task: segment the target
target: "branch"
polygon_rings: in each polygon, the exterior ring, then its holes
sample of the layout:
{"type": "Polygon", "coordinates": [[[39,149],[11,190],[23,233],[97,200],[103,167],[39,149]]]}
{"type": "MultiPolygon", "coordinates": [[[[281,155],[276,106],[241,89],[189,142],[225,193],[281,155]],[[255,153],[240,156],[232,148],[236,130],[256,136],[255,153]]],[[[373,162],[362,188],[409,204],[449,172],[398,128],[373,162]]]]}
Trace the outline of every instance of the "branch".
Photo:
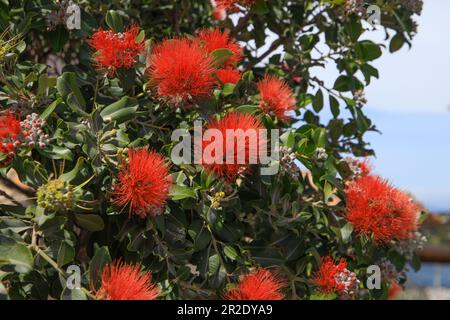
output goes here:
{"type": "Polygon", "coordinates": [[[257,58],[251,63],[246,67],[246,71],[253,69],[256,65],[262,61],[268,56],[276,50],[282,45],[284,44],[285,38],[278,38],[278,39],[274,41],[267,51],[257,58]]]}

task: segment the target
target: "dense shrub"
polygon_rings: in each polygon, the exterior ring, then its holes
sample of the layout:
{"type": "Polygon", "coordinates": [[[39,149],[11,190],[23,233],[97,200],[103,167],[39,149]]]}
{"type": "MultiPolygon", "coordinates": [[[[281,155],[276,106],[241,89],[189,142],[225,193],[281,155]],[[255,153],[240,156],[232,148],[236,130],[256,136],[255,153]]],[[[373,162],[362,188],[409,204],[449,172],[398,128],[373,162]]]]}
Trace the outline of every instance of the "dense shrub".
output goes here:
{"type": "MultiPolygon", "coordinates": [[[[371,63],[387,51],[393,52],[410,43],[416,31],[415,14],[420,14],[422,1],[391,0],[363,1],[354,0],[234,1],[147,0],[133,1],[79,1],[81,29],[70,28],[75,21],[67,1],[0,0],[1,49],[0,54],[0,155],[1,159],[0,210],[0,296],[8,299],[220,299],[386,299],[389,289],[404,283],[407,268],[419,269],[419,261],[414,252],[421,240],[417,231],[421,210],[408,196],[372,174],[367,161],[353,158],[374,155],[364,138],[366,133],[377,129],[363,111],[365,86],[380,75],[371,63]],[[197,120],[203,120],[203,129],[279,129],[281,158],[268,166],[281,165],[277,175],[261,175],[259,164],[179,163],[170,156],[178,142],[170,138],[176,128],[192,135],[197,120]],[[379,28],[386,31],[385,43],[378,44],[366,39],[373,27],[367,23],[374,3],[382,10],[379,28]],[[367,289],[368,265],[381,267],[382,283],[381,289],[367,289]],[[339,75],[332,86],[315,76],[315,68],[337,69],[339,75]],[[70,289],[76,281],[76,265],[81,273],[81,288],[70,289]]],[[[243,146],[246,155],[263,149],[274,139],[259,137],[255,144],[246,140],[243,146]]],[[[215,140],[197,144],[200,152],[220,142],[215,140]]],[[[233,159],[237,159],[236,150],[224,149],[233,159]]]]}

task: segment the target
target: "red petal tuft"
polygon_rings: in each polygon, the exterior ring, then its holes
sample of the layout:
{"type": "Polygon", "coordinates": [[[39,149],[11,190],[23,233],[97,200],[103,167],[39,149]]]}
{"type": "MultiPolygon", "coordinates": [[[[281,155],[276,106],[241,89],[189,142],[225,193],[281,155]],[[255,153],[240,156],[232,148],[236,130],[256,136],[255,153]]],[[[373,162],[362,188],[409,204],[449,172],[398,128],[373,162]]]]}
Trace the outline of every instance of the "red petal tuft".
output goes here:
{"type": "Polygon", "coordinates": [[[256,0],[215,0],[215,2],[216,8],[220,9],[225,10],[230,13],[234,13],[239,12],[239,6],[245,7],[249,7],[253,5],[254,4],[256,0]]]}
{"type": "Polygon", "coordinates": [[[200,31],[197,38],[203,48],[209,53],[210,53],[218,49],[226,49],[230,50],[233,54],[222,64],[225,66],[236,66],[243,57],[243,50],[235,40],[231,38],[228,32],[226,31],[223,32],[218,29],[205,29],[200,31]]]}
{"type": "Polygon", "coordinates": [[[231,289],[224,294],[224,298],[230,300],[283,300],[285,296],[281,291],[286,285],[285,281],[279,278],[271,272],[265,269],[259,268],[244,276],[236,287],[231,289]]]}
{"type": "Polygon", "coordinates": [[[152,283],[152,277],[151,273],[141,271],[141,268],[139,264],[126,264],[120,261],[115,262],[106,266],[102,274],[102,287],[97,291],[96,295],[99,299],[106,300],[155,300],[159,294],[159,290],[157,286],[152,283]]]}
{"type": "MultiPolygon", "coordinates": [[[[214,141],[203,141],[203,151],[207,148],[211,150],[216,146],[219,148],[223,145],[223,163],[219,163],[215,162],[203,160],[203,166],[209,171],[220,177],[225,179],[230,182],[235,181],[238,175],[247,173],[251,164],[257,162],[255,158],[259,155],[259,152],[264,152],[267,147],[267,139],[259,139],[260,130],[264,129],[262,124],[258,119],[247,113],[232,112],[225,115],[223,119],[210,121],[206,129],[216,129],[222,134],[222,141],[218,142],[214,141]],[[227,146],[227,130],[238,130],[242,130],[243,134],[254,132],[256,140],[252,142],[250,138],[245,138],[245,142],[238,140],[238,136],[233,138],[234,143],[227,146]],[[245,155],[244,163],[238,163],[238,147],[242,145],[245,155]],[[226,163],[226,159],[227,155],[235,160],[231,163],[226,163]]],[[[211,154],[214,158],[215,153],[211,154]]]]}
{"type": "Polygon", "coordinates": [[[293,93],[292,89],[283,81],[273,76],[267,75],[258,83],[258,89],[261,97],[261,101],[260,106],[263,111],[274,114],[277,117],[282,120],[288,119],[285,113],[295,109],[294,107],[296,102],[293,93]]]}
{"type": "Polygon", "coordinates": [[[231,83],[231,84],[235,84],[240,81],[241,77],[241,75],[239,71],[235,69],[227,68],[225,69],[220,69],[216,71],[216,75],[222,84],[231,83]]]}
{"type": "Polygon", "coordinates": [[[18,116],[10,112],[8,112],[0,117],[0,153],[10,154],[15,152],[17,143],[19,143],[19,137],[22,131],[21,125],[18,116]]]}
{"type": "Polygon", "coordinates": [[[155,215],[160,214],[163,207],[168,196],[171,183],[171,179],[168,168],[165,163],[165,158],[153,151],[149,151],[146,149],[131,149],[129,152],[129,159],[128,164],[123,164],[123,168],[119,172],[116,183],[113,189],[114,204],[120,206],[129,206],[130,214],[135,214],[144,217],[147,215],[155,215]]]}
{"type": "Polygon", "coordinates": [[[409,196],[397,189],[391,186],[388,182],[383,180],[378,176],[362,176],[351,182],[346,186],[347,204],[347,219],[353,226],[357,233],[366,235],[374,238],[377,242],[386,243],[392,240],[398,240],[409,239],[417,228],[418,215],[420,211],[418,205],[411,201],[409,196]]]}
{"type": "Polygon", "coordinates": [[[154,48],[153,52],[149,58],[149,66],[148,71],[152,79],[158,90],[158,94],[175,102],[188,101],[192,98],[197,97],[206,96],[210,94],[216,82],[213,75],[214,71],[214,62],[212,58],[206,55],[203,49],[199,47],[198,43],[184,38],[178,39],[166,40],[154,48]]]}
{"type": "Polygon", "coordinates": [[[96,52],[93,57],[95,64],[97,68],[107,70],[108,75],[113,75],[118,68],[122,68],[129,69],[135,66],[137,56],[145,49],[145,45],[144,41],[137,43],[136,39],[139,33],[139,27],[136,25],[132,25],[125,33],[115,33],[111,30],[97,30],[88,40],[88,44],[97,51],[96,52]]]}

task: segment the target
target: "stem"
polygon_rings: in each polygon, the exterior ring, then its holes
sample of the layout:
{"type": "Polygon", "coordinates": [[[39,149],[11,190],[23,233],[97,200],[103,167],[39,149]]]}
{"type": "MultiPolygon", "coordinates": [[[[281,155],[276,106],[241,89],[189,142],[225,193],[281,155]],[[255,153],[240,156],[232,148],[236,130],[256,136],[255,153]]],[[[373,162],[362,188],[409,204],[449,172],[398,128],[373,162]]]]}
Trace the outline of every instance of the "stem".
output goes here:
{"type": "MultiPolygon", "coordinates": [[[[41,249],[39,247],[37,244],[37,234],[34,228],[33,227],[32,238],[32,242],[30,247],[45,260],[66,280],[67,280],[67,276],[65,272],[60,268],[56,262],[41,249]]],[[[92,299],[98,300],[96,299],[98,298],[91,293],[86,288],[82,287],[80,287],[81,292],[82,291],[88,296],[92,299]]]]}

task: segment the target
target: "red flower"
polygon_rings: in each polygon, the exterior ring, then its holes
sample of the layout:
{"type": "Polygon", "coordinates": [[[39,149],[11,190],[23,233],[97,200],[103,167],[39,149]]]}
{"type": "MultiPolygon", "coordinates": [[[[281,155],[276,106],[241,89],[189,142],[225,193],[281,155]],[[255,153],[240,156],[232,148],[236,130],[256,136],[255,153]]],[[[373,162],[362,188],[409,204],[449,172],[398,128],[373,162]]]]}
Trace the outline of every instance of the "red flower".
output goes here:
{"type": "Polygon", "coordinates": [[[222,32],[222,31],[216,28],[217,29],[205,29],[200,31],[197,38],[199,41],[201,46],[209,53],[210,53],[218,49],[228,49],[233,54],[225,60],[223,64],[225,66],[236,66],[239,61],[243,58],[243,50],[235,40],[231,38],[227,31],[222,32]]]}
{"type": "Polygon", "coordinates": [[[215,0],[215,2],[216,8],[225,10],[230,13],[234,13],[239,12],[239,6],[245,7],[249,7],[254,4],[255,0],[215,0]]]}
{"type": "Polygon", "coordinates": [[[114,204],[120,206],[124,206],[128,205],[130,214],[135,214],[143,218],[147,215],[156,215],[160,214],[163,207],[168,196],[171,183],[171,178],[168,168],[165,163],[165,158],[155,152],[144,149],[132,149],[128,151],[129,159],[128,164],[124,163],[118,175],[116,183],[113,188],[114,204]]]}
{"type": "Polygon", "coordinates": [[[325,294],[329,294],[336,293],[341,298],[346,298],[353,294],[359,285],[359,281],[354,273],[349,271],[347,268],[347,262],[343,257],[338,264],[329,256],[326,257],[321,259],[322,264],[321,265],[319,271],[314,274],[313,283],[318,287],[319,291],[325,294]]]}
{"type": "Polygon", "coordinates": [[[226,19],[227,15],[226,11],[223,9],[215,7],[213,10],[212,15],[215,20],[222,21],[226,19]]]}
{"type": "Polygon", "coordinates": [[[265,269],[259,268],[246,275],[241,279],[236,287],[231,289],[224,294],[224,298],[230,300],[283,300],[285,296],[281,291],[286,285],[286,283],[271,272],[265,269]]]}
{"type": "Polygon", "coordinates": [[[222,84],[228,83],[235,84],[240,81],[241,77],[241,75],[239,71],[235,69],[229,68],[225,68],[227,69],[220,69],[216,71],[216,75],[219,80],[222,84]]]}
{"type": "Polygon", "coordinates": [[[139,27],[136,25],[132,25],[125,33],[115,33],[111,30],[97,30],[88,41],[89,45],[96,50],[96,52],[93,57],[96,68],[107,70],[108,75],[113,75],[118,68],[122,68],[129,69],[135,66],[137,56],[144,50],[145,46],[144,41],[137,42],[136,39],[139,33],[139,27]]]}
{"type": "Polygon", "coordinates": [[[248,113],[230,112],[222,120],[213,120],[208,124],[207,129],[214,129],[221,133],[221,140],[210,139],[204,135],[203,150],[203,166],[209,171],[230,182],[235,181],[239,174],[245,174],[249,169],[251,164],[256,164],[258,159],[259,152],[264,152],[267,147],[267,139],[260,137],[265,133],[260,129],[264,129],[261,122],[248,113]],[[216,161],[220,156],[214,151],[222,149],[222,158],[216,161]],[[230,141],[227,142],[227,130],[232,131],[228,133],[230,141]],[[240,162],[238,155],[242,158],[240,162]],[[234,133],[234,137],[230,135],[234,133]]]}
{"type": "Polygon", "coordinates": [[[13,154],[20,145],[21,144],[20,137],[22,130],[21,126],[20,121],[17,116],[10,112],[8,112],[0,117],[0,153],[13,154]]]}
{"type": "Polygon", "coordinates": [[[393,281],[392,281],[389,287],[388,292],[388,300],[396,300],[398,296],[402,291],[403,290],[402,288],[397,282],[393,281]]]}
{"type": "Polygon", "coordinates": [[[258,83],[258,89],[261,97],[261,101],[260,106],[263,111],[274,114],[277,117],[282,120],[288,119],[285,113],[288,111],[293,110],[296,102],[293,93],[292,89],[283,81],[273,76],[267,75],[258,83]]]}
{"type": "Polygon", "coordinates": [[[155,300],[159,294],[159,290],[157,286],[152,283],[152,277],[151,273],[141,271],[141,268],[139,264],[126,264],[120,261],[115,262],[106,266],[102,274],[102,283],[101,287],[96,294],[97,298],[104,300],[155,300]]]}
{"type": "Polygon", "coordinates": [[[179,39],[165,40],[154,49],[149,59],[149,66],[148,71],[154,84],[156,85],[159,95],[170,99],[177,103],[189,100],[194,97],[206,96],[210,94],[216,82],[213,75],[214,71],[214,63],[213,58],[206,55],[203,49],[199,47],[198,43],[184,38],[179,39]]]}
{"type": "Polygon", "coordinates": [[[400,240],[409,239],[417,228],[418,215],[420,210],[417,204],[411,201],[408,195],[391,186],[388,182],[377,176],[369,176],[371,175],[358,178],[348,184],[345,191],[347,198],[347,220],[351,222],[356,232],[374,238],[376,242],[386,243],[392,240],[400,240]]]}

